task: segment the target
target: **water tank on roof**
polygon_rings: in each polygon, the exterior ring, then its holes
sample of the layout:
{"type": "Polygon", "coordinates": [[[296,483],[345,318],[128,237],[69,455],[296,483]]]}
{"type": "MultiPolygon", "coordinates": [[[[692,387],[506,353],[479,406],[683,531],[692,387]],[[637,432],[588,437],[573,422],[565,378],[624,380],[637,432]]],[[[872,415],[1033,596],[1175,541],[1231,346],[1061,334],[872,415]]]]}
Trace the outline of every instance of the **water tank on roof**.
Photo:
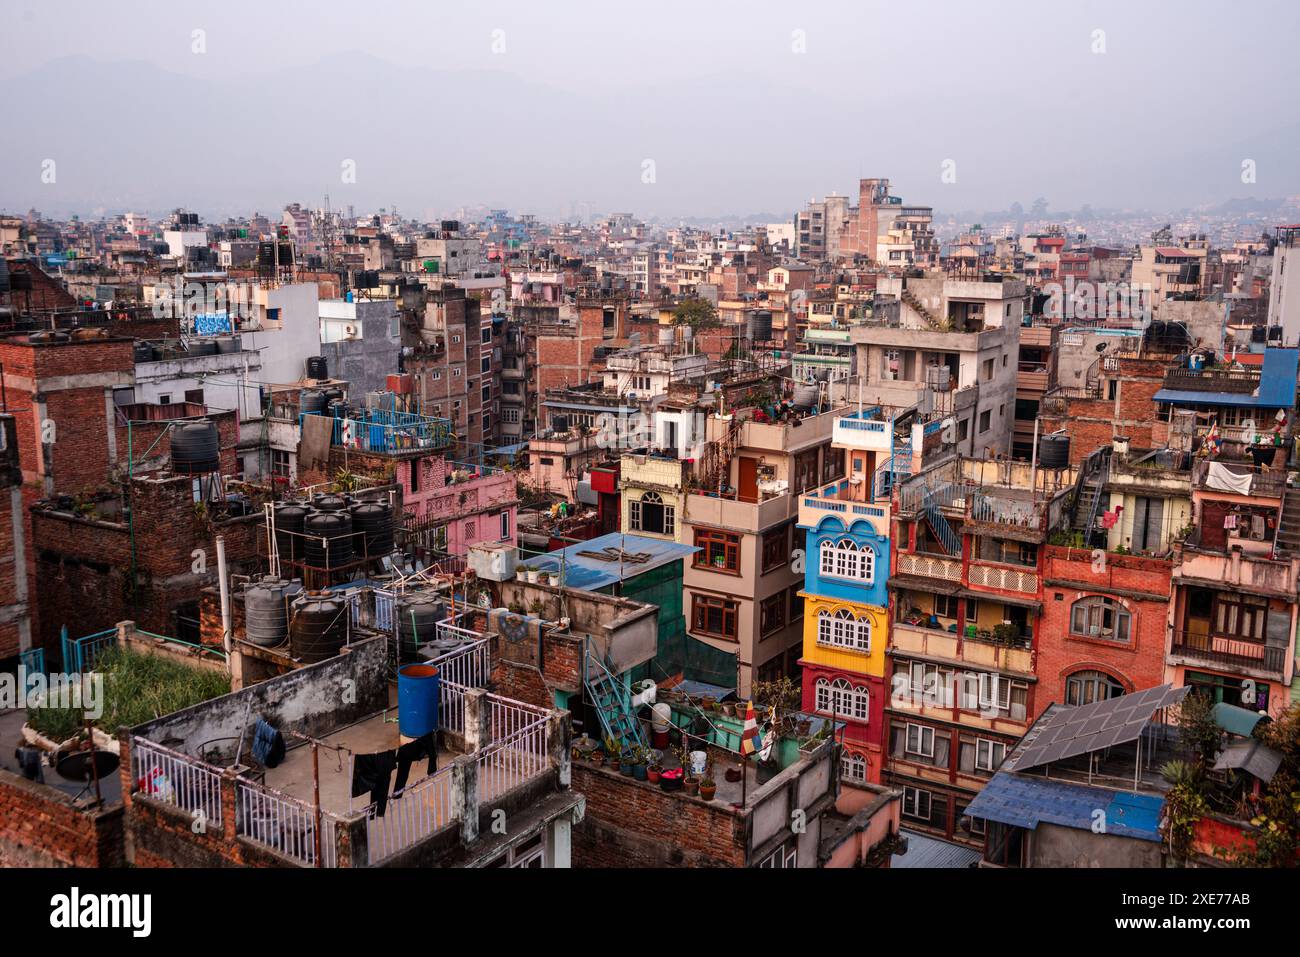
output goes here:
{"type": "Polygon", "coordinates": [[[304,662],[318,662],[336,656],[347,639],[347,602],[322,592],[305,593],[293,602],[292,619],[289,628],[290,651],[294,658],[304,662]]]}
{"type": "Polygon", "coordinates": [[[304,522],[305,548],[305,560],[309,566],[320,569],[335,569],[353,561],[353,532],[351,515],[346,510],[310,513],[304,522]]]}
{"type": "Polygon", "coordinates": [[[309,508],[304,502],[282,502],[275,505],[275,520],[277,549],[282,562],[302,561],[305,556],[304,541],[302,537],[309,508]]]}
{"type": "Polygon", "coordinates": [[[754,341],[763,342],[771,341],[772,335],[772,312],[768,310],[757,310],[752,313],[750,321],[751,336],[754,341]]]}
{"type": "Polygon", "coordinates": [[[196,421],[181,423],[174,426],[171,433],[171,450],[172,472],[182,474],[198,474],[218,471],[220,466],[218,429],[215,422],[205,419],[196,421]]]}
{"type": "Polygon", "coordinates": [[[399,647],[409,655],[421,644],[433,641],[438,636],[436,625],[446,617],[444,602],[431,595],[418,595],[399,600],[395,609],[398,627],[399,647]]]}
{"type": "Polygon", "coordinates": [[[344,495],[329,493],[318,493],[312,497],[311,503],[313,508],[326,512],[339,511],[349,508],[350,500],[344,495]]]}
{"type": "Polygon", "coordinates": [[[236,335],[230,336],[223,336],[216,339],[217,351],[221,354],[231,354],[240,352],[242,348],[242,340],[240,336],[236,335]]]}
{"type": "Polygon", "coordinates": [[[42,331],[31,333],[27,336],[28,342],[37,344],[66,343],[70,341],[70,334],[60,331],[42,331]]]}
{"type": "Polygon", "coordinates": [[[155,348],[148,342],[138,340],[134,343],[133,350],[133,359],[135,363],[149,362],[154,360],[155,348]]]}
{"type": "Polygon", "coordinates": [[[326,407],[326,400],[324,392],[317,390],[305,390],[300,393],[299,402],[300,411],[303,413],[321,413],[325,411],[326,407]]]}
{"type": "Polygon", "coordinates": [[[1068,467],[1070,455],[1070,437],[1066,434],[1045,434],[1040,436],[1038,450],[1038,462],[1041,467],[1047,469],[1062,469],[1068,467]]]}
{"type": "Polygon", "coordinates": [[[290,602],[301,590],[301,582],[267,578],[246,588],[244,594],[246,636],[251,643],[263,647],[275,647],[283,644],[288,635],[289,609],[290,602]]]}
{"type": "Polygon", "coordinates": [[[392,507],[386,502],[363,502],[353,506],[351,511],[354,532],[360,533],[355,543],[364,550],[364,554],[370,558],[379,558],[392,552],[394,544],[392,507]]]}
{"type": "Polygon", "coordinates": [[[328,366],[326,357],[322,356],[312,356],[307,358],[306,363],[306,372],[307,378],[314,379],[328,379],[328,366]]]}
{"type": "Polygon", "coordinates": [[[219,350],[216,341],[209,339],[203,339],[205,340],[191,341],[188,348],[188,356],[195,357],[208,356],[217,354],[219,350]]]}

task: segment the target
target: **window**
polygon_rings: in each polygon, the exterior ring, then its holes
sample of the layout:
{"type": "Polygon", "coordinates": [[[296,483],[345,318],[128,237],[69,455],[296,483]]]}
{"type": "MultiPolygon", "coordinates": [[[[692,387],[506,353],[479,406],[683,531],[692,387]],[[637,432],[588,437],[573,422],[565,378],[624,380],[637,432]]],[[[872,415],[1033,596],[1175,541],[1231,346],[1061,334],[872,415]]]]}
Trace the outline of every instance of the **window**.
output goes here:
{"type": "Polygon", "coordinates": [[[481,358],[481,373],[485,374],[491,372],[491,359],[490,355],[483,355],[481,358]]]}
{"type": "Polygon", "coordinates": [[[502,410],[503,420],[506,424],[519,424],[520,420],[520,409],[508,407],[502,410]]]}
{"type": "Polygon", "coordinates": [[[481,340],[482,344],[490,344],[492,336],[491,326],[486,325],[481,328],[481,340]]]}
{"type": "Polygon", "coordinates": [[[1254,641],[1264,641],[1267,613],[1267,603],[1265,599],[1243,594],[1219,593],[1214,598],[1213,631],[1218,635],[1254,641]]]}
{"type": "Polygon", "coordinates": [[[510,512],[502,512],[500,515],[500,537],[503,541],[509,539],[511,533],[510,512]]]}
{"type": "Polygon", "coordinates": [[[675,506],[665,505],[661,497],[656,492],[647,492],[640,499],[629,501],[629,523],[632,530],[667,535],[675,535],[675,506]]]}
{"type": "Polygon", "coordinates": [[[779,630],[785,626],[785,608],[786,602],[784,593],[780,592],[762,601],[760,607],[760,635],[765,637],[779,630]]]}
{"type": "Polygon", "coordinates": [[[831,682],[824,678],[818,678],[815,687],[817,710],[823,713],[866,721],[869,715],[869,694],[865,687],[855,687],[846,678],[838,678],[831,682]]]}
{"type": "Polygon", "coordinates": [[[859,618],[847,609],[841,609],[832,614],[825,609],[818,613],[818,644],[865,652],[870,651],[871,626],[868,617],[859,618]]]}
{"type": "Polygon", "coordinates": [[[934,757],[934,729],[927,726],[909,723],[906,727],[905,748],[905,753],[926,757],[934,757]]]}
{"type": "Polygon", "coordinates": [[[764,534],[762,538],[762,573],[764,574],[788,564],[790,556],[790,531],[792,526],[788,524],[764,534]]]}
{"type": "Polygon", "coordinates": [[[491,429],[491,414],[485,412],[482,416],[482,428],[485,432],[491,429]]]}
{"type": "Polygon", "coordinates": [[[1107,674],[1097,671],[1079,671],[1067,678],[1066,693],[1066,703],[1070,705],[1085,705],[1119,696],[1124,693],[1123,687],[1107,674]]]}
{"type": "Polygon", "coordinates": [[[1109,639],[1120,642],[1130,641],[1131,625],[1131,615],[1120,603],[1110,598],[1102,597],[1089,597],[1075,601],[1071,607],[1070,633],[1075,636],[1109,639]]]}
{"type": "Polygon", "coordinates": [[[986,410],[981,412],[979,418],[979,435],[989,431],[991,427],[991,410],[986,410]]]}
{"type": "Polygon", "coordinates": [[[1006,743],[995,741],[989,739],[979,738],[976,743],[975,765],[977,769],[991,772],[996,770],[1006,756],[1006,743]]]}
{"type": "Polygon", "coordinates": [[[842,757],[841,774],[842,779],[853,782],[865,783],[867,778],[866,773],[866,759],[861,753],[845,751],[842,757]]]}
{"type": "Polygon", "coordinates": [[[790,587],[788,591],[789,597],[789,621],[794,622],[800,620],[804,617],[804,599],[800,593],[802,586],[797,584],[790,587]]]}
{"type": "Polygon", "coordinates": [[[204,405],[204,390],[200,387],[199,389],[185,390],[184,395],[184,402],[204,405]]]}
{"type": "Polygon", "coordinates": [[[797,868],[797,846],[793,841],[776,850],[759,864],[759,868],[774,869],[782,869],[797,868]]]}
{"type": "Polygon", "coordinates": [[[903,787],[903,800],[902,815],[919,819],[929,822],[931,815],[931,809],[932,797],[931,792],[911,787],[903,787]]]}
{"type": "Polygon", "coordinates": [[[734,640],[737,636],[737,614],[738,604],[734,601],[698,594],[694,594],[692,604],[692,616],[693,630],[706,635],[734,640]]]}
{"type": "Polygon", "coordinates": [[[707,529],[696,529],[694,544],[703,550],[695,553],[693,561],[694,567],[739,574],[740,550],[740,539],[738,535],[707,529]]]}
{"type": "Polygon", "coordinates": [[[460,377],[462,373],[462,368],[458,366],[453,368],[453,377],[460,377]]]}
{"type": "Polygon", "coordinates": [[[287,479],[291,477],[290,452],[283,450],[271,449],[271,472],[273,476],[279,477],[287,479]]]}
{"type": "Polygon", "coordinates": [[[420,491],[420,472],[422,463],[418,461],[413,461],[409,467],[409,481],[410,491],[414,493],[420,491]]]}
{"type": "Polygon", "coordinates": [[[833,543],[823,542],[820,548],[820,567],[822,576],[858,580],[870,583],[874,581],[874,554],[868,545],[860,547],[851,539],[845,538],[833,543]]]}
{"type": "Polygon", "coordinates": [[[979,704],[982,709],[991,709],[1006,710],[1009,706],[1010,682],[998,674],[982,673],[979,676],[979,704]]]}

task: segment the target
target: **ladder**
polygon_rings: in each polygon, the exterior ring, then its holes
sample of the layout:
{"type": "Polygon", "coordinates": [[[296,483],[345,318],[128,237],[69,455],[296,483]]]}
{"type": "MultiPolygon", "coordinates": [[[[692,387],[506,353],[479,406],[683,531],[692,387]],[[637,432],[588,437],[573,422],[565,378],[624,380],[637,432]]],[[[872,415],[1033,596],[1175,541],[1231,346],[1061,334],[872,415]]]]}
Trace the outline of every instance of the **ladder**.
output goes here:
{"type": "Polygon", "coordinates": [[[596,710],[604,735],[620,743],[622,747],[646,747],[647,743],[644,731],[631,704],[631,696],[622,678],[612,673],[606,665],[588,649],[585,652],[584,683],[589,699],[596,710]]]}

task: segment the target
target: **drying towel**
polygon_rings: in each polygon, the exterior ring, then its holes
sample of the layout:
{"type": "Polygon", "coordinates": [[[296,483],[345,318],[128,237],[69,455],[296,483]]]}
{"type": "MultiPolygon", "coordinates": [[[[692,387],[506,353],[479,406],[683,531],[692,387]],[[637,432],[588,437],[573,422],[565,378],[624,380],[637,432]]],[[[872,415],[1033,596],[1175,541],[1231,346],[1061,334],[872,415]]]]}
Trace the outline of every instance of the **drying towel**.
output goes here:
{"type": "Polygon", "coordinates": [[[259,716],[255,728],[255,733],[252,746],[252,756],[256,762],[267,768],[275,768],[284,758],[286,749],[283,737],[281,733],[259,716]]]}
{"type": "Polygon", "coordinates": [[[1205,481],[1207,487],[1221,491],[1249,496],[1252,482],[1252,473],[1236,473],[1221,462],[1211,461],[1208,465],[1205,481]]]}

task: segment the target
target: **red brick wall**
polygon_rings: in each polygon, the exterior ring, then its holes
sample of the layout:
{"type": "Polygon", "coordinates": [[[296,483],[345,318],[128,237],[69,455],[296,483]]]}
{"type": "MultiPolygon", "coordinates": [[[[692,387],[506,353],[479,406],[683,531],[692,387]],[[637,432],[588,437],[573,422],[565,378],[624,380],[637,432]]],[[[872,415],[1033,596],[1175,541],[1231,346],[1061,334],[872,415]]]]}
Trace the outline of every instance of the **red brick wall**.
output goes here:
{"type": "Polygon", "coordinates": [[[664,793],[657,784],[641,782],[580,761],[573,765],[572,788],[585,796],[587,802],[585,820],[573,830],[573,865],[580,867],[744,867],[746,818],[683,793],[664,793]]]}
{"type": "Polygon", "coordinates": [[[0,867],[120,867],[125,863],[123,833],[123,809],[121,805],[100,811],[80,810],[72,807],[68,796],[57,790],[25,779],[7,771],[0,770],[0,867]]]}
{"type": "Polygon", "coordinates": [[[1091,550],[1055,546],[1043,546],[1043,610],[1038,628],[1037,670],[1039,682],[1032,699],[1034,719],[1052,702],[1065,702],[1067,677],[1079,670],[1097,670],[1114,677],[1128,692],[1158,686],[1163,682],[1170,585],[1173,562],[1145,557],[1106,554],[1104,569],[1093,572],[1091,550]],[[1122,603],[1132,616],[1130,641],[1126,643],[1070,636],[1070,607],[1075,600],[1090,595],[1108,596],[1122,603]],[[1133,594],[1160,595],[1160,599],[1143,599],[1133,594]]]}

